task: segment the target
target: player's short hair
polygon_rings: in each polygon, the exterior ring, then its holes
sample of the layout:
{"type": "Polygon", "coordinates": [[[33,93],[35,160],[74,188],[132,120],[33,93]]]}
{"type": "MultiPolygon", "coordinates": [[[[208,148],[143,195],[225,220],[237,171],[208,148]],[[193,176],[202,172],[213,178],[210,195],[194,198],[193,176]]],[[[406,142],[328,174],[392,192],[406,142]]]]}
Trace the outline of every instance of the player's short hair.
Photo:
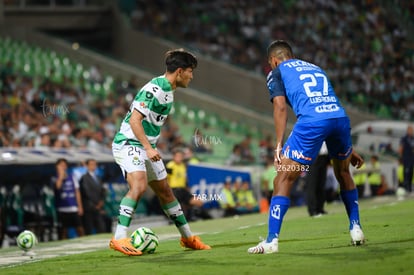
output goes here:
{"type": "Polygon", "coordinates": [[[179,153],[184,154],[184,149],[179,147],[176,147],[178,148],[174,148],[172,151],[172,154],[175,155],[179,153]]]}
{"type": "Polygon", "coordinates": [[[277,40],[275,41],[274,41],[268,46],[267,51],[267,56],[269,57],[273,55],[274,56],[280,59],[287,58],[292,58],[293,56],[293,52],[291,47],[288,42],[287,42],[283,40],[277,40]]]}
{"type": "Polygon", "coordinates": [[[59,165],[61,162],[65,162],[67,166],[68,164],[68,163],[67,159],[63,158],[61,158],[57,159],[57,161],[55,163],[55,165],[59,165]]]}
{"type": "Polygon", "coordinates": [[[179,68],[185,69],[190,68],[195,69],[197,66],[197,58],[191,53],[181,48],[182,49],[177,49],[168,51],[165,56],[165,62],[167,71],[171,73],[176,71],[179,68]]]}
{"type": "Polygon", "coordinates": [[[88,165],[90,165],[88,164],[92,161],[97,162],[96,160],[92,158],[88,158],[87,160],[86,158],[85,164],[88,165]]]}

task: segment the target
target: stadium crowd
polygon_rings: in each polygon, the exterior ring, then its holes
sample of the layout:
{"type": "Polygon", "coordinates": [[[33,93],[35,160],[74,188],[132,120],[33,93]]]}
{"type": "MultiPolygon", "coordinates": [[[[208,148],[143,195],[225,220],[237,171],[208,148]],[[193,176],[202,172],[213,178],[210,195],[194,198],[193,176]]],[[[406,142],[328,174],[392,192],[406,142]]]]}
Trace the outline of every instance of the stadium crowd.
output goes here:
{"type": "Polygon", "coordinates": [[[339,96],[351,104],[387,118],[402,119],[414,119],[414,53],[408,39],[410,30],[403,20],[409,20],[413,23],[413,6],[403,1],[395,1],[394,8],[400,8],[405,17],[401,18],[383,6],[377,1],[337,1],[317,0],[281,1],[278,5],[273,1],[216,1],[151,1],[137,0],[133,11],[128,11],[131,18],[131,25],[138,30],[156,36],[184,44],[192,50],[222,61],[231,63],[248,70],[263,74],[267,73],[269,68],[264,57],[267,44],[276,38],[291,41],[302,59],[308,60],[326,68],[339,96]]]}
{"type": "MultiPolygon", "coordinates": [[[[311,60],[327,68],[338,94],[354,105],[397,119],[412,119],[414,115],[414,62],[413,51],[407,44],[407,30],[400,27],[393,16],[389,16],[383,7],[372,1],[345,1],[338,3],[323,0],[313,1],[283,1],[279,6],[267,1],[193,1],[189,3],[182,1],[147,1],[137,0],[135,8],[130,13],[132,26],[141,31],[177,41],[205,55],[266,75],[269,69],[264,59],[265,45],[275,38],[291,40],[303,59],[311,60]]],[[[37,79],[38,85],[34,85],[34,79],[16,70],[12,61],[0,64],[1,81],[0,106],[0,146],[18,147],[22,146],[63,148],[68,147],[99,149],[109,148],[115,131],[129,106],[129,102],[139,85],[132,79],[126,84],[121,80],[115,80],[114,91],[103,99],[85,91],[81,83],[87,80],[65,78],[59,82],[47,77],[37,79]]],[[[177,144],[183,145],[190,141],[183,141],[176,124],[170,120],[170,125],[163,131],[160,146],[166,153],[177,144]]],[[[86,81],[95,82],[103,81],[99,67],[92,67],[89,72],[91,77],[86,81]]],[[[404,8],[409,15],[413,8],[409,6],[404,8]]]]}
{"type": "MultiPolygon", "coordinates": [[[[113,137],[119,126],[122,118],[129,108],[130,101],[137,91],[137,84],[133,77],[126,83],[115,81],[114,90],[103,100],[99,96],[87,92],[80,83],[85,80],[64,78],[63,81],[54,81],[50,78],[39,76],[30,76],[14,69],[13,62],[9,60],[8,64],[0,64],[0,70],[2,86],[0,96],[0,147],[68,148],[74,148],[98,150],[110,149],[113,137]],[[39,85],[34,85],[34,77],[38,81],[39,85]]],[[[172,148],[179,145],[190,146],[181,139],[178,127],[173,121],[169,120],[168,126],[163,129],[160,148],[166,153],[171,152],[172,148]]],[[[101,81],[100,72],[96,71],[96,67],[92,66],[89,70],[92,76],[87,80],[93,82],[101,81]]]]}

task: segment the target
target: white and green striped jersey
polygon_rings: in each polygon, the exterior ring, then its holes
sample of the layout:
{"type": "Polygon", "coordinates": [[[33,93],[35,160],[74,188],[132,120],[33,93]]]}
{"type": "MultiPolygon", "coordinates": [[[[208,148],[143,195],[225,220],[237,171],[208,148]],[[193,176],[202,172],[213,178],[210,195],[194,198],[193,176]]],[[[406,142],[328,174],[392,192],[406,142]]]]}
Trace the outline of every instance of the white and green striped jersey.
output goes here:
{"type": "Polygon", "coordinates": [[[163,76],[155,77],[142,88],[137,94],[131,104],[130,109],[126,116],[122,122],[120,129],[116,134],[113,142],[116,144],[122,144],[127,142],[132,145],[136,145],[142,147],[142,145],[135,136],[129,124],[132,112],[135,109],[144,115],[142,123],[145,133],[149,141],[154,148],[160,135],[161,127],[164,123],[173,105],[174,94],[171,85],[164,75],[163,76]]]}

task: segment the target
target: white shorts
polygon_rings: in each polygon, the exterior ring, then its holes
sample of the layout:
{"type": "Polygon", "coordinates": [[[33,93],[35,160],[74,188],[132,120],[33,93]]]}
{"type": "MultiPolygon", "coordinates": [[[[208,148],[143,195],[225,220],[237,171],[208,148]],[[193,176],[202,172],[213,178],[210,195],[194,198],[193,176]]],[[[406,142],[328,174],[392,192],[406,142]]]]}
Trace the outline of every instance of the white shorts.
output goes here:
{"type": "Polygon", "coordinates": [[[125,145],[112,144],[112,151],[115,161],[120,167],[123,173],[124,177],[128,173],[139,171],[145,171],[147,174],[147,178],[148,182],[155,180],[164,180],[167,176],[165,166],[162,160],[154,162],[148,159],[147,155],[145,150],[140,147],[131,145],[123,144],[125,145]]]}

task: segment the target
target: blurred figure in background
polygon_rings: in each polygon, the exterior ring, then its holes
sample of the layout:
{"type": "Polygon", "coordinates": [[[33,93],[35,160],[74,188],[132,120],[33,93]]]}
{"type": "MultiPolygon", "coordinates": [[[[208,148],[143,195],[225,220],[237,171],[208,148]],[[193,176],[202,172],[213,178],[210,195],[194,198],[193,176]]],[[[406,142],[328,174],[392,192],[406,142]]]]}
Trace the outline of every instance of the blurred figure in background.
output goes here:
{"type": "Polygon", "coordinates": [[[243,140],[239,143],[241,152],[241,162],[244,164],[251,164],[255,162],[255,158],[251,147],[252,138],[248,133],[243,140]]]}
{"type": "Polygon", "coordinates": [[[196,128],[195,130],[194,128],[194,134],[191,139],[191,149],[196,153],[212,153],[211,142],[213,142],[209,139],[212,137],[207,136],[203,136],[203,134],[200,129],[196,128]]]}
{"type": "Polygon", "coordinates": [[[189,221],[194,220],[197,212],[201,212],[200,208],[201,209],[203,205],[203,201],[195,199],[193,195],[191,194],[187,185],[187,169],[186,164],[184,161],[184,153],[181,149],[176,149],[173,153],[173,159],[166,164],[167,176],[167,180],[175,196],[180,203],[185,216],[186,216],[189,221]]]}
{"type": "Polygon", "coordinates": [[[240,165],[242,162],[241,151],[241,147],[239,144],[235,144],[233,147],[232,152],[226,161],[225,164],[229,166],[236,165],[240,165]]]}
{"type": "MultiPolygon", "coordinates": [[[[358,196],[359,198],[363,198],[365,195],[365,188],[367,181],[367,166],[365,162],[364,162],[360,168],[360,169],[354,171],[353,173],[353,177],[356,187],[358,191],[358,196]]],[[[362,159],[365,159],[363,158],[365,157],[361,156],[362,159]]]]}
{"type": "Polygon", "coordinates": [[[404,187],[404,167],[403,162],[401,158],[399,158],[398,161],[397,172],[396,170],[397,175],[398,187],[404,187]]]}
{"type": "Polygon", "coordinates": [[[61,158],[57,160],[55,165],[56,169],[56,176],[52,177],[51,181],[55,192],[55,200],[59,226],[59,239],[68,239],[68,232],[71,227],[76,229],[77,236],[84,236],[84,230],[82,226],[81,216],[83,215],[83,209],[78,181],[72,176],[74,175],[68,173],[68,160],[61,158]]]}
{"type": "Polygon", "coordinates": [[[273,191],[273,181],[277,174],[277,172],[274,165],[274,157],[271,155],[267,155],[266,158],[266,164],[265,169],[262,175],[261,179],[263,196],[267,199],[268,203],[270,203],[273,191]]]}
{"type": "Polygon", "coordinates": [[[411,192],[412,190],[413,169],[414,163],[414,145],[413,126],[409,125],[407,129],[406,135],[401,138],[400,142],[400,146],[398,151],[399,155],[402,159],[404,168],[404,186],[407,192],[411,192]]]}
{"type": "Polygon", "coordinates": [[[104,212],[103,208],[105,200],[106,191],[100,179],[96,173],[97,168],[97,164],[96,160],[92,159],[88,159],[86,162],[87,172],[81,177],[80,182],[80,191],[82,199],[84,213],[83,218],[83,224],[85,231],[85,235],[90,235],[94,233],[101,233],[105,232],[105,227],[104,212]]]}
{"type": "Polygon", "coordinates": [[[329,161],[327,165],[327,170],[325,188],[325,198],[327,203],[329,203],[340,200],[339,195],[339,184],[335,176],[333,167],[331,161],[329,161]]]}
{"type": "Polygon", "coordinates": [[[370,163],[368,164],[369,170],[367,179],[370,187],[370,193],[372,197],[377,196],[382,183],[381,166],[377,155],[373,155],[370,159],[370,163]]]}
{"type": "Polygon", "coordinates": [[[243,181],[241,184],[239,191],[237,193],[237,209],[240,214],[246,214],[259,212],[259,206],[257,201],[252,190],[248,181],[243,181]]]}
{"type": "Polygon", "coordinates": [[[232,216],[238,214],[238,212],[236,208],[236,199],[232,189],[232,184],[231,179],[232,178],[228,177],[225,182],[223,186],[223,188],[221,192],[221,200],[219,200],[220,207],[224,210],[224,217],[232,216]]]}
{"type": "Polygon", "coordinates": [[[307,174],[306,191],[306,195],[307,207],[309,215],[313,217],[319,216],[328,213],[324,210],[325,198],[325,188],[327,172],[327,167],[330,160],[325,142],[323,142],[322,146],[316,159],[314,163],[311,165],[307,174]]]}

